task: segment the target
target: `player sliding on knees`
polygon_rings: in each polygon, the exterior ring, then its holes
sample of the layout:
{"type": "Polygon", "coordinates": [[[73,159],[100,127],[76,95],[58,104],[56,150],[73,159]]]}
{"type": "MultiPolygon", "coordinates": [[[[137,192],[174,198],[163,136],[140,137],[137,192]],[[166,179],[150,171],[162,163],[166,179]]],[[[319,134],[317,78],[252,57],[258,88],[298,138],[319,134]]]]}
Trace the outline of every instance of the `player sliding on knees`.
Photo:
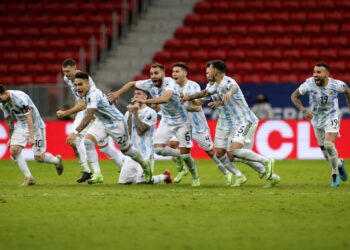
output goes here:
{"type": "Polygon", "coordinates": [[[330,68],[325,62],[319,62],[314,66],[313,77],[308,78],[298,89],[293,92],[291,99],[295,106],[303,113],[305,118],[311,120],[319,145],[326,160],[328,160],[332,170],[331,179],[331,187],[337,187],[340,185],[339,174],[342,181],[347,181],[347,174],[343,159],[339,159],[337,150],[334,144],[337,137],[340,137],[339,128],[340,130],[340,115],[338,103],[338,93],[344,93],[349,108],[350,110],[350,89],[344,82],[329,77],[330,68]],[[300,100],[301,95],[309,94],[309,109],[305,108],[300,100]]]}
{"type": "MultiPolygon", "coordinates": [[[[75,75],[74,85],[80,97],[86,105],[86,114],[79,125],[72,134],[68,136],[68,140],[71,144],[77,137],[81,136],[81,132],[88,126],[93,119],[94,115],[102,122],[103,126],[102,137],[106,137],[109,135],[118,146],[124,154],[130,157],[138,163],[140,164],[144,171],[145,179],[148,183],[151,179],[152,175],[149,161],[143,159],[140,153],[132,147],[130,140],[126,123],[122,114],[113,104],[109,102],[106,96],[97,88],[91,87],[89,83],[89,75],[85,72],[77,72],[75,75]]],[[[90,148],[94,148],[96,144],[91,138],[87,137],[85,139],[85,145],[90,148]]],[[[95,158],[91,160],[98,161],[97,154],[95,158]]]]}
{"type": "Polygon", "coordinates": [[[41,163],[50,163],[55,165],[58,175],[62,175],[63,169],[62,160],[60,155],[54,156],[50,153],[46,152],[46,144],[45,125],[36,107],[28,95],[21,91],[11,90],[7,90],[2,86],[0,84],[0,108],[4,113],[5,120],[9,130],[10,139],[8,144],[12,158],[15,162],[25,177],[22,186],[35,185],[35,180],[29,169],[25,160],[22,154],[22,150],[27,144],[33,148],[35,160],[41,163]]]}
{"type": "MultiPolygon", "coordinates": [[[[216,130],[223,134],[216,135],[215,140],[225,136],[230,138],[230,144],[228,148],[228,152],[230,159],[245,163],[259,173],[260,178],[266,177],[268,183],[263,187],[271,187],[280,182],[280,178],[277,174],[273,173],[274,159],[265,157],[252,151],[254,134],[259,120],[249,108],[246,102],[242,92],[234,79],[226,76],[226,64],[220,60],[215,60],[207,63],[208,75],[208,80],[213,83],[211,88],[203,91],[193,96],[184,96],[183,100],[186,101],[211,95],[214,101],[208,105],[214,108],[222,106],[226,106],[226,109],[219,109],[219,112],[223,112],[222,119],[227,123],[234,123],[234,129],[228,137],[224,130],[216,130]]],[[[231,186],[236,187],[245,183],[247,179],[243,174],[237,177],[236,182],[231,186]]],[[[225,146],[223,143],[221,147],[225,146]]]]}
{"type": "MultiPolygon", "coordinates": [[[[125,115],[125,119],[128,125],[128,129],[131,139],[132,144],[141,154],[144,159],[147,159],[151,162],[152,178],[150,183],[155,184],[159,183],[163,181],[168,184],[172,182],[171,176],[169,170],[164,170],[162,174],[154,176],[153,174],[154,168],[154,139],[155,127],[157,120],[157,113],[151,108],[138,102],[134,102],[126,107],[128,110],[125,115]]],[[[144,175],[141,166],[129,157],[126,157],[119,178],[119,184],[144,183],[145,181],[144,175]]],[[[148,99],[149,93],[146,91],[139,89],[135,89],[133,99],[138,98],[145,100],[148,99]]]]}

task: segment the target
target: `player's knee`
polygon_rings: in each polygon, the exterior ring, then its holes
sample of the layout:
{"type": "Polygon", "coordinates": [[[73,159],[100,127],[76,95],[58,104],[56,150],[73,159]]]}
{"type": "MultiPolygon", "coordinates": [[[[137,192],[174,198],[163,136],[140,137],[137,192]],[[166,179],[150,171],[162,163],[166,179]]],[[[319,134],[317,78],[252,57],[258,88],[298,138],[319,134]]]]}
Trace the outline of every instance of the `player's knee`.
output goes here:
{"type": "Polygon", "coordinates": [[[21,152],[20,148],[16,147],[11,147],[10,149],[10,153],[13,159],[14,158],[15,159],[20,153],[21,152]]]}
{"type": "Polygon", "coordinates": [[[82,138],[78,137],[76,137],[70,144],[70,146],[75,146],[76,147],[80,144],[82,143],[82,138]]]}
{"type": "Polygon", "coordinates": [[[230,149],[229,154],[229,156],[238,157],[240,156],[241,149],[230,149]]]}
{"type": "Polygon", "coordinates": [[[43,163],[44,162],[44,158],[43,155],[35,155],[34,157],[35,161],[40,162],[38,163],[43,163]]]}
{"type": "Polygon", "coordinates": [[[223,150],[217,150],[216,153],[215,153],[218,158],[224,157],[223,156],[227,153],[223,150]]]}
{"type": "Polygon", "coordinates": [[[92,140],[88,139],[85,139],[84,142],[85,146],[87,150],[91,150],[95,148],[95,144],[92,140]]]}
{"type": "Polygon", "coordinates": [[[328,151],[334,149],[334,143],[330,141],[325,141],[323,147],[324,145],[324,148],[328,151]]]}

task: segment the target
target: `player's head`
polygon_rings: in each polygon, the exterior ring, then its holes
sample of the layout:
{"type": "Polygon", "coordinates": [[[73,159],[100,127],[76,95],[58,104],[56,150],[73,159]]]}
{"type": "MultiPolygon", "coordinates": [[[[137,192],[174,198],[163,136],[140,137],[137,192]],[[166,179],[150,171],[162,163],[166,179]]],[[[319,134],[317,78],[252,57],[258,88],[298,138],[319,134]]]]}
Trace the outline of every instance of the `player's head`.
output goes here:
{"type": "Polygon", "coordinates": [[[77,65],[74,59],[70,58],[66,59],[65,59],[62,64],[62,69],[63,73],[69,80],[74,81],[75,74],[77,70],[77,65]]]}
{"type": "Polygon", "coordinates": [[[145,100],[149,98],[149,92],[139,88],[135,88],[134,95],[133,97],[136,98],[134,97],[141,98],[143,100],[145,100]]]}
{"type": "Polygon", "coordinates": [[[330,68],[328,64],[324,62],[319,62],[314,66],[313,75],[314,79],[317,86],[323,86],[326,81],[327,80],[329,76],[330,68]]]}
{"type": "Polygon", "coordinates": [[[219,76],[221,76],[225,75],[226,71],[226,64],[221,60],[215,60],[208,62],[207,66],[209,66],[209,75],[208,80],[214,82],[218,79],[219,76]]]}
{"type": "Polygon", "coordinates": [[[155,63],[151,65],[150,73],[150,77],[153,83],[156,87],[160,87],[162,85],[163,79],[165,76],[165,68],[163,64],[157,63],[155,63]]]}
{"type": "Polygon", "coordinates": [[[82,97],[86,95],[90,88],[89,79],[89,75],[85,72],[80,71],[75,74],[75,76],[74,85],[80,97],[82,97]]]}
{"type": "Polygon", "coordinates": [[[173,64],[172,73],[172,78],[179,84],[184,83],[187,79],[187,74],[189,70],[189,68],[187,64],[183,62],[178,62],[173,64]]]}
{"type": "Polygon", "coordinates": [[[2,85],[0,85],[0,101],[1,103],[5,103],[9,101],[10,97],[9,91],[7,91],[5,87],[2,85]]]}

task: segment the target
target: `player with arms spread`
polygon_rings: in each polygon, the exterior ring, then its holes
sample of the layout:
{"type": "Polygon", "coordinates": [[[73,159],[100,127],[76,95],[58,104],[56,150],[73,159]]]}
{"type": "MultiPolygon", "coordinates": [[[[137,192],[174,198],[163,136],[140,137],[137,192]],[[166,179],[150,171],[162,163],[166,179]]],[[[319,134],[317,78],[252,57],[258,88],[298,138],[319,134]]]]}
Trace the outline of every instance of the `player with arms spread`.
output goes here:
{"type": "Polygon", "coordinates": [[[314,66],[313,77],[308,78],[298,89],[293,92],[291,99],[295,106],[303,113],[305,118],[310,119],[313,126],[319,144],[324,156],[329,162],[332,169],[331,184],[332,187],[337,187],[340,185],[339,174],[343,182],[347,180],[347,174],[343,160],[338,158],[338,153],[334,144],[337,137],[339,137],[340,121],[340,115],[338,101],[338,93],[344,93],[349,108],[350,110],[350,89],[345,83],[339,80],[329,77],[330,67],[325,62],[319,62],[314,66]],[[309,109],[305,108],[300,100],[301,95],[309,95],[309,109]]]}

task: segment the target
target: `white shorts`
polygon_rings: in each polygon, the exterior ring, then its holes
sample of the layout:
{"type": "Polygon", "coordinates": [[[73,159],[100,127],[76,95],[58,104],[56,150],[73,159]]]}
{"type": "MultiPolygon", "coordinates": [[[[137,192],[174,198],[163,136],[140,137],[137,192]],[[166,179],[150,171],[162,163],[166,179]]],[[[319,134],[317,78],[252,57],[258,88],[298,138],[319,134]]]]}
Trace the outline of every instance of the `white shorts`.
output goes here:
{"type": "Polygon", "coordinates": [[[174,135],[177,139],[178,139],[180,148],[181,147],[188,148],[192,148],[193,145],[192,140],[192,129],[190,123],[185,123],[177,125],[168,125],[161,121],[156,131],[155,136],[155,144],[167,144],[174,135]]]}
{"type": "Polygon", "coordinates": [[[100,120],[95,119],[89,127],[87,131],[85,133],[85,137],[87,133],[93,135],[96,140],[99,147],[102,147],[108,144],[108,139],[109,137],[103,124],[100,120]]]}
{"type": "Polygon", "coordinates": [[[215,148],[228,150],[230,146],[230,142],[233,137],[234,133],[234,131],[230,130],[226,130],[216,127],[215,137],[214,142],[214,146],[215,148]]]}
{"type": "Polygon", "coordinates": [[[130,147],[131,143],[131,142],[127,128],[126,122],[123,119],[122,121],[118,121],[115,128],[108,128],[104,126],[103,127],[103,131],[100,132],[106,133],[105,134],[107,138],[108,135],[112,137],[113,141],[117,144],[122,151],[126,150],[130,147]]]}
{"type": "MultiPolygon", "coordinates": [[[[13,133],[11,137],[10,144],[10,146],[18,145],[19,146],[26,147],[29,137],[29,132],[28,128],[23,128],[16,125],[15,125],[13,133]]],[[[34,154],[35,155],[40,155],[46,151],[46,134],[45,128],[40,128],[36,130],[34,130],[34,145],[32,146],[34,154]]]]}
{"type": "Polygon", "coordinates": [[[193,133],[193,138],[204,151],[209,151],[213,149],[213,143],[209,132],[208,130],[201,133],[193,133]]]}
{"type": "MultiPolygon", "coordinates": [[[[130,157],[126,156],[125,160],[122,167],[121,172],[119,176],[119,183],[122,184],[137,183],[141,183],[145,182],[144,173],[144,172],[141,166],[136,162],[132,159],[130,157]]],[[[153,173],[154,165],[154,160],[151,160],[151,167],[153,173]]]]}
{"type": "Polygon", "coordinates": [[[254,135],[258,124],[256,123],[254,123],[254,124],[249,121],[244,122],[246,123],[242,123],[234,133],[234,134],[230,142],[237,142],[243,145],[245,149],[246,148],[252,148],[254,143],[254,135]]]}
{"type": "Polygon", "coordinates": [[[324,143],[325,135],[328,133],[336,133],[338,138],[340,137],[340,131],[339,133],[340,126],[339,119],[338,122],[333,122],[333,124],[331,123],[327,124],[326,126],[322,128],[318,128],[314,126],[313,126],[316,136],[318,143],[321,147],[324,143]]]}

